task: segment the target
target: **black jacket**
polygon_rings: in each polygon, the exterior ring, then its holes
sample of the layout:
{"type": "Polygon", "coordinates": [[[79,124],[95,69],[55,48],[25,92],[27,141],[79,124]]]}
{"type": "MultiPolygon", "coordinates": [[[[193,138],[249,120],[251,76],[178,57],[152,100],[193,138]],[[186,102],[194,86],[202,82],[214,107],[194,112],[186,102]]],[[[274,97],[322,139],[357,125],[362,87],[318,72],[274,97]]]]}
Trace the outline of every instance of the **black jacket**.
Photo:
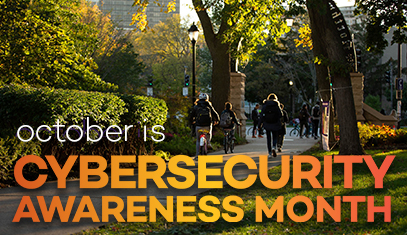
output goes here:
{"type": "Polygon", "coordinates": [[[282,113],[279,102],[274,100],[267,100],[263,105],[260,117],[260,123],[262,123],[264,128],[268,131],[279,131],[281,128],[281,121],[282,113]],[[270,110],[268,109],[272,109],[276,116],[276,121],[271,123],[266,121],[266,116],[265,118],[266,112],[266,110],[270,110]]]}
{"type": "Polygon", "coordinates": [[[219,116],[215,109],[213,107],[211,103],[205,100],[198,100],[196,104],[192,110],[191,115],[191,123],[192,123],[197,126],[207,126],[196,122],[197,111],[199,108],[200,107],[206,107],[206,106],[210,108],[211,112],[212,123],[216,121],[219,121],[219,116]]]}
{"type": "Polygon", "coordinates": [[[300,111],[300,115],[299,119],[301,123],[307,123],[310,116],[310,115],[308,111],[308,109],[302,108],[300,111]]]}
{"type": "Polygon", "coordinates": [[[285,135],[286,133],[286,124],[289,120],[288,113],[287,114],[286,110],[282,110],[283,117],[282,115],[281,122],[282,128],[279,132],[280,135],[285,135]]]}
{"type": "Polygon", "coordinates": [[[253,109],[252,112],[252,119],[253,121],[258,122],[259,120],[259,114],[257,110],[258,109],[253,109]]]}

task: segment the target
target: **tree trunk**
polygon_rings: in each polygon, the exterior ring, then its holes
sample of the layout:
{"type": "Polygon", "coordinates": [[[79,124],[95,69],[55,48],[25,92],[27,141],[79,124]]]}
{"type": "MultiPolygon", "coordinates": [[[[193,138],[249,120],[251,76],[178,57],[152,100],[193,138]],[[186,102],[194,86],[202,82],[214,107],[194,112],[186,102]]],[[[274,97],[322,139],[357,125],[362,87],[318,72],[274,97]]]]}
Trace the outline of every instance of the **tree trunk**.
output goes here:
{"type": "Polygon", "coordinates": [[[224,109],[224,103],[230,100],[230,61],[229,44],[222,44],[222,35],[229,27],[226,22],[222,21],[217,33],[214,32],[213,26],[211,20],[204,7],[202,0],[192,0],[193,4],[202,25],[205,37],[205,40],[211,54],[213,64],[212,65],[212,93],[211,102],[218,113],[224,109]]]}
{"type": "Polygon", "coordinates": [[[226,46],[220,45],[217,50],[211,50],[211,54],[213,62],[212,71],[212,102],[215,109],[220,113],[224,108],[225,102],[230,101],[230,91],[231,89],[230,84],[230,55],[227,49],[221,49],[226,46]]]}
{"type": "MultiPolygon", "coordinates": [[[[307,6],[311,22],[311,27],[315,56],[322,60],[322,65],[328,63],[336,102],[336,109],[338,118],[340,133],[340,150],[339,154],[344,155],[357,155],[364,154],[363,148],[361,147],[358,130],[352,89],[349,71],[346,68],[347,64],[345,51],[342,46],[342,42],[329,9],[329,0],[307,0],[307,6]]],[[[328,87],[323,74],[324,78],[319,75],[319,85],[321,89],[328,87]]],[[[325,73],[320,70],[319,73],[325,73]]]]}
{"type": "MultiPolygon", "coordinates": [[[[334,130],[334,114],[332,94],[331,87],[331,80],[329,76],[328,68],[324,65],[315,63],[315,69],[318,87],[320,95],[323,101],[330,102],[329,111],[329,142],[330,146],[334,144],[336,140],[334,130]]],[[[322,43],[320,38],[314,38],[315,36],[312,39],[314,44],[313,51],[314,55],[323,55],[324,58],[327,58],[326,50],[320,46],[317,46],[322,43]]],[[[315,18],[317,14],[314,13],[315,9],[309,9],[310,15],[311,27],[317,27],[312,22],[319,20],[315,18]]]]}

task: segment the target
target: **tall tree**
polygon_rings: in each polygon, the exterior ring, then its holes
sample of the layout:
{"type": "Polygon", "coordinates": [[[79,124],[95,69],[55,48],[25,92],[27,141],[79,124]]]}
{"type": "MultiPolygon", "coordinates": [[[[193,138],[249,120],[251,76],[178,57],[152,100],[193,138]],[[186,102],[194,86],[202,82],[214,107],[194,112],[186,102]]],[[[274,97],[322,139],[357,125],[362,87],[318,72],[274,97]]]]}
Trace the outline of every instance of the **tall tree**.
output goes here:
{"type": "MultiPolygon", "coordinates": [[[[327,66],[320,63],[314,63],[315,73],[316,78],[318,82],[318,86],[319,98],[325,101],[329,101],[330,106],[329,109],[330,113],[329,114],[329,142],[331,146],[336,142],[334,128],[335,125],[334,120],[335,120],[334,115],[332,94],[329,75],[328,74],[328,70],[327,66]]],[[[309,24],[303,24],[299,30],[300,34],[298,39],[295,40],[297,46],[301,45],[312,50],[314,55],[315,53],[313,49],[313,43],[311,37],[311,29],[309,28],[309,24]]],[[[321,51],[321,47],[318,47],[317,50],[321,51]]],[[[322,148],[322,143],[321,146],[322,148]]]]}
{"type": "MultiPolygon", "coordinates": [[[[1,54],[0,63],[1,83],[25,83],[33,85],[90,90],[102,90],[111,89],[115,86],[102,80],[91,70],[97,66],[92,59],[84,55],[82,49],[78,45],[79,36],[74,33],[79,32],[84,36],[90,27],[81,23],[78,15],[72,9],[78,9],[79,1],[55,0],[39,0],[35,1],[25,0],[10,1],[10,0],[0,1],[0,50],[1,54]]],[[[95,38],[90,33],[89,37],[81,37],[82,41],[91,44],[95,38]]]]}
{"type": "Polygon", "coordinates": [[[193,0],[192,2],[203,29],[206,43],[210,51],[213,63],[212,72],[212,98],[215,109],[222,110],[225,102],[230,100],[230,86],[231,58],[235,58],[243,60],[248,59],[250,55],[256,51],[258,44],[265,44],[265,39],[270,35],[275,39],[288,30],[282,17],[284,13],[284,9],[280,0],[268,1],[244,0],[246,1],[230,0],[223,1],[215,0],[193,0]]]}
{"type": "MultiPolygon", "coordinates": [[[[283,5],[283,0],[264,1],[252,0],[192,0],[193,6],[199,17],[205,36],[205,40],[211,54],[212,60],[212,99],[214,106],[217,110],[223,110],[224,102],[230,100],[230,86],[231,58],[243,60],[248,59],[257,49],[258,44],[265,45],[265,38],[270,37],[275,40],[288,30],[283,17],[285,11],[283,5]]],[[[134,6],[136,6],[136,12],[133,16],[133,22],[142,30],[146,29],[147,21],[145,13],[145,9],[151,0],[134,0],[134,6]]],[[[173,2],[167,5],[167,11],[173,7],[173,2]]],[[[157,1],[152,1],[152,3],[157,3],[157,1]]]]}
{"type": "Polygon", "coordinates": [[[120,28],[112,21],[109,13],[103,13],[99,8],[97,4],[93,4],[87,0],[80,0],[80,7],[76,10],[80,17],[81,23],[86,26],[88,30],[83,30],[76,28],[72,30],[77,39],[75,41],[76,47],[81,49],[81,53],[87,58],[91,58],[96,62],[97,66],[93,68],[93,71],[100,76],[102,80],[118,85],[118,91],[125,93],[141,93],[138,91],[141,86],[145,85],[145,81],[142,83],[139,75],[143,72],[144,66],[135,52],[132,43],[132,38],[133,32],[124,30],[120,28]],[[92,40],[84,40],[84,38],[92,38],[92,40]]]}
{"type": "Polygon", "coordinates": [[[313,105],[316,88],[315,66],[314,66],[312,53],[309,47],[296,47],[294,40],[299,38],[298,25],[297,23],[292,26],[290,31],[280,38],[277,46],[269,43],[264,46],[260,46],[254,59],[247,64],[242,71],[247,75],[246,84],[245,99],[251,102],[261,102],[271,92],[277,94],[280,102],[284,103],[286,108],[293,117],[297,109],[292,113],[294,107],[300,108],[302,103],[309,103],[309,99],[313,100],[309,105],[313,105]],[[290,80],[294,82],[293,86],[288,85],[290,80]],[[293,102],[301,104],[293,107],[293,102]],[[293,99],[289,97],[292,95],[297,98],[293,99]]]}
{"type": "Polygon", "coordinates": [[[356,14],[366,14],[368,20],[366,29],[367,33],[367,48],[370,50],[379,52],[384,50],[388,44],[383,35],[387,34],[391,27],[395,27],[391,44],[398,43],[407,43],[407,2],[404,0],[386,0],[382,1],[372,0],[356,0],[355,3],[357,7],[355,11],[356,14]]]}
{"type": "MultiPolygon", "coordinates": [[[[174,16],[168,18],[163,22],[158,23],[148,31],[136,33],[134,37],[135,48],[146,65],[146,69],[144,73],[144,77],[152,77],[154,80],[154,93],[158,94],[175,93],[180,94],[181,90],[184,85],[184,77],[185,73],[190,75],[191,67],[191,59],[190,41],[187,32],[189,25],[185,24],[186,20],[181,20],[179,15],[175,14],[174,16]]],[[[202,66],[200,62],[210,63],[204,60],[206,48],[203,42],[199,41],[198,46],[198,58],[197,69],[198,75],[202,73],[207,73],[207,66],[202,66]]],[[[198,76],[198,82],[203,78],[198,76]]]]}
{"type": "Polygon", "coordinates": [[[335,9],[337,5],[331,0],[307,0],[307,6],[310,17],[314,54],[321,65],[316,67],[317,71],[318,84],[320,85],[320,89],[325,87],[329,90],[328,86],[329,82],[326,68],[329,68],[329,72],[336,101],[336,108],[340,132],[340,155],[354,155],[365,154],[360,142],[357,125],[355,109],[351,82],[350,77],[350,68],[346,59],[346,54],[342,42],[340,34],[335,23],[330,8],[335,9]]]}

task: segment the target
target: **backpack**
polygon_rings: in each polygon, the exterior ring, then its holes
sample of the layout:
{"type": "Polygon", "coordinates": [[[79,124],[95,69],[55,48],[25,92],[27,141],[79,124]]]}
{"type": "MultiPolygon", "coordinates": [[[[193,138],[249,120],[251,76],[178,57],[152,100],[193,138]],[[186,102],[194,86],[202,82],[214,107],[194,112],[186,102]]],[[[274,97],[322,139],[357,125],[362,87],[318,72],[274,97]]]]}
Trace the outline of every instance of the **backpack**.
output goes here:
{"type": "Polygon", "coordinates": [[[196,124],[199,126],[210,126],[212,122],[211,112],[210,107],[206,106],[197,106],[196,119],[196,124]]]}
{"type": "Polygon", "coordinates": [[[268,123],[275,123],[279,121],[281,116],[281,112],[279,107],[276,105],[270,106],[272,105],[266,105],[266,107],[263,112],[264,121],[268,123]]]}
{"type": "Polygon", "coordinates": [[[320,110],[319,106],[315,106],[312,111],[312,113],[313,117],[314,117],[318,118],[320,115],[320,110]]]}
{"type": "Polygon", "coordinates": [[[219,125],[221,127],[229,127],[232,123],[232,117],[230,116],[230,112],[226,110],[224,110],[221,114],[219,125]]]}
{"type": "Polygon", "coordinates": [[[299,113],[299,120],[302,121],[306,118],[304,112],[304,111],[302,108],[299,113]]]}

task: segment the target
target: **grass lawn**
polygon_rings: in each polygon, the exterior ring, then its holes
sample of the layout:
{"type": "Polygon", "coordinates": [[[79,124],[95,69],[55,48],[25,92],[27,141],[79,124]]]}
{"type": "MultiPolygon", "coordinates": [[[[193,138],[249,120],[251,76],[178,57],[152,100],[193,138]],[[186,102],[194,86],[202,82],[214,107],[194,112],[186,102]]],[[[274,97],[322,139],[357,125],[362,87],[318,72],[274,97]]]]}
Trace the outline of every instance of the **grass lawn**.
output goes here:
{"type": "MultiPolygon", "coordinates": [[[[198,219],[196,223],[178,222],[167,222],[163,217],[157,216],[157,222],[133,223],[112,223],[94,230],[84,231],[83,234],[407,234],[407,150],[400,150],[385,152],[376,150],[368,152],[379,167],[387,155],[397,155],[384,177],[382,190],[374,187],[375,180],[366,163],[353,164],[353,189],[344,188],[344,163],[336,163],[332,164],[332,189],[314,189],[307,180],[302,180],[302,189],[293,189],[292,174],[292,163],[290,179],[287,185],[280,189],[268,189],[258,180],[250,188],[240,190],[229,187],[208,191],[197,196],[197,203],[189,203],[188,206],[195,206],[195,212],[185,213],[198,219]],[[322,196],[333,208],[334,204],[334,196],[361,196],[366,199],[366,196],[374,196],[375,207],[384,206],[384,196],[391,196],[391,222],[384,222],[384,213],[374,213],[374,222],[367,222],[367,202],[358,202],[357,213],[358,222],[351,222],[351,202],[341,202],[341,211],[340,222],[335,222],[325,211],[324,222],[317,222],[317,196],[322,196]],[[244,218],[237,223],[227,222],[221,217],[215,222],[202,222],[195,214],[203,212],[199,209],[198,200],[207,195],[215,196],[222,202],[225,197],[235,195],[243,199],[243,205],[236,205],[244,211],[244,218]],[[314,206],[312,217],[307,222],[295,222],[287,214],[287,203],[293,198],[301,195],[309,198],[314,206]],[[279,196],[284,196],[284,222],[277,222],[277,213],[268,219],[263,212],[263,222],[256,222],[256,196],[260,196],[266,204],[270,208],[279,196]]],[[[294,211],[297,216],[305,215],[307,211],[306,204],[299,202],[294,207],[294,211]]],[[[280,178],[281,166],[269,170],[269,178],[276,181],[280,178]]],[[[303,154],[316,156],[323,165],[323,157],[329,153],[318,151],[311,151],[303,154]]],[[[325,167],[321,166],[321,171],[317,178],[322,186],[324,182],[323,173],[325,167]]],[[[210,204],[219,209],[220,213],[228,213],[221,205],[210,204]]],[[[303,171],[311,170],[311,164],[302,164],[303,171]]],[[[237,215],[229,212],[230,217],[237,215]]],[[[336,154],[338,152],[330,152],[329,155],[336,154]]],[[[207,217],[213,215],[206,212],[207,217]]]]}

